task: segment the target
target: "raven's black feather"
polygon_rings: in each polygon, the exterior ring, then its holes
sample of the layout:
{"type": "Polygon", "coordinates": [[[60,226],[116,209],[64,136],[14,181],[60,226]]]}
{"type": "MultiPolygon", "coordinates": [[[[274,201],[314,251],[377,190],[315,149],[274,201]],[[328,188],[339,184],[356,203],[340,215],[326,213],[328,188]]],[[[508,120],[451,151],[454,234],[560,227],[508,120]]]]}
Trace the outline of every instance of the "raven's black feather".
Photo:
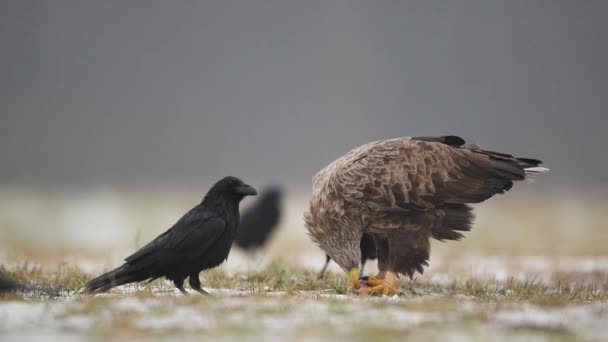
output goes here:
{"type": "Polygon", "coordinates": [[[22,287],[22,285],[5,275],[0,273],[0,293],[4,292],[13,291],[18,289],[22,287]]]}
{"type": "Polygon", "coordinates": [[[129,283],[164,277],[172,281],[181,292],[186,293],[182,286],[184,281],[188,276],[190,285],[194,290],[202,292],[198,275],[200,271],[218,266],[227,258],[239,223],[239,203],[246,195],[255,195],[256,191],[236,177],[225,177],[214,185],[209,191],[201,203],[193,208],[168,230],[130,256],[125,259],[126,263],[114,270],[91,280],[86,286],[85,291],[89,293],[105,292],[113,287],[129,283]]]}
{"type": "Polygon", "coordinates": [[[253,250],[262,247],[269,239],[277,227],[281,216],[281,201],[284,193],[277,187],[272,187],[262,192],[254,204],[245,210],[242,214],[235,242],[237,246],[245,250],[253,250]]]}

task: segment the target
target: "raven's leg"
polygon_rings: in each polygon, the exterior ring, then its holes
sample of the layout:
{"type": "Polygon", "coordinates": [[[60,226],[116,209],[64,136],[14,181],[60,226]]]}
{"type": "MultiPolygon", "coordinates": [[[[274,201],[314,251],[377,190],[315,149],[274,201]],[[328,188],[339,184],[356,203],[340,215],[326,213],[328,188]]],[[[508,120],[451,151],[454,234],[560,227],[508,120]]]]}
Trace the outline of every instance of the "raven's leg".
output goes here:
{"type": "Polygon", "coordinates": [[[209,295],[209,293],[201,288],[201,284],[198,273],[194,273],[189,276],[189,284],[192,289],[202,294],[209,295]]]}
{"type": "Polygon", "coordinates": [[[327,268],[329,263],[331,260],[330,256],[326,254],[326,262],[320,273],[318,277],[320,279],[322,279],[327,268]]]}
{"type": "Polygon", "coordinates": [[[177,289],[179,289],[181,293],[185,295],[189,295],[187,291],[184,288],[183,283],[185,279],[186,278],[181,278],[183,279],[174,279],[173,282],[177,289]]]}

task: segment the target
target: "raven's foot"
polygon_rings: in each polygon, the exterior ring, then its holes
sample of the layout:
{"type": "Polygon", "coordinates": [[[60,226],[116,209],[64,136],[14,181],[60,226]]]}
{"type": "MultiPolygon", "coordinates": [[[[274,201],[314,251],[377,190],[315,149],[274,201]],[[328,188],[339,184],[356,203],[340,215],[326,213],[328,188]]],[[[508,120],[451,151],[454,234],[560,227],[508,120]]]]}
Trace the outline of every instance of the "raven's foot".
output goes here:
{"type": "Polygon", "coordinates": [[[194,288],[194,290],[204,295],[210,295],[210,293],[201,288],[194,288]]]}
{"type": "Polygon", "coordinates": [[[181,287],[177,287],[182,294],[188,296],[189,294],[184,288],[182,285],[181,287]]]}
{"type": "Polygon", "coordinates": [[[189,276],[189,284],[192,289],[200,293],[205,295],[209,295],[210,293],[206,291],[201,288],[201,283],[197,273],[196,273],[189,276]]]}

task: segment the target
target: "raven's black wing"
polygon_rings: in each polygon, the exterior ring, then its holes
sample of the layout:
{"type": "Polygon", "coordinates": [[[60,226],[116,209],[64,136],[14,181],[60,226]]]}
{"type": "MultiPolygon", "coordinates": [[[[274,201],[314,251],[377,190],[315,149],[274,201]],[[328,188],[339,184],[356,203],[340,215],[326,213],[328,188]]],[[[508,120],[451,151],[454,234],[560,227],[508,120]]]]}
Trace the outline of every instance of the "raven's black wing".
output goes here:
{"type": "Polygon", "coordinates": [[[281,203],[282,193],[279,189],[273,187],[263,193],[261,197],[256,201],[254,205],[250,207],[242,213],[237,234],[233,242],[242,249],[252,249],[264,246],[274,232],[278,227],[281,215],[281,203]]]}
{"type": "Polygon", "coordinates": [[[225,220],[214,213],[203,208],[194,208],[180,219],[175,225],[152,241],[124,260],[129,264],[140,266],[155,265],[168,265],[203,254],[218,238],[222,234],[226,228],[226,224],[225,220]]]}

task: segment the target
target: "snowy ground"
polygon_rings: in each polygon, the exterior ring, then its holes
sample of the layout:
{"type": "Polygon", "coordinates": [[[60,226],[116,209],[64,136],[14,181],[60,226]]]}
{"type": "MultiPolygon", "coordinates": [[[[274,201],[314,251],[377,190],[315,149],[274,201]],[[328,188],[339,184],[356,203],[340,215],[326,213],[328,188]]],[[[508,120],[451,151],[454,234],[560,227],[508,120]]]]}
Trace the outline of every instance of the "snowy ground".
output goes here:
{"type": "MultiPolygon", "coordinates": [[[[94,297],[79,295],[80,285],[90,277],[115,266],[131,251],[164,230],[198,200],[198,195],[186,192],[120,192],[109,189],[63,192],[5,189],[0,197],[0,262],[4,271],[31,284],[60,287],[49,296],[32,290],[0,297],[0,340],[104,340],[111,338],[142,340],[199,340],[209,338],[217,340],[334,340],[340,338],[359,340],[378,339],[516,341],[606,340],[608,333],[608,215],[604,201],[552,195],[540,198],[514,193],[478,207],[475,227],[462,242],[434,243],[430,267],[413,281],[401,280],[402,296],[380,298],[360,297],[345,292],[343,276],[334,264],[325,280],[316,280],[315,275],[324,261],[324,255],[309,242],[302,225],[301,214],[306,204],[306,194],[290,197],[281,229],[267,251],[251,256],[236,250],[219,270],[200,274],[212,296],[193,294],[185,298],[163,280],[147,286],[126,286],[108,294],[94,297]]],[[[373,273],[376,266],[369,264],[366,273],[373,273]]]]}
{"type": "Polygon", "coordinates": [[[478,303],[472,298],[448,298],[439,296],[378,298],[355,298],[351,296],[325,296],[314,293],[283,295],[254,296],[226,291],[214,291],[214,298],[180,298],[177,293],[165,293],[152,297],[140,298],[129,295],[119,295],[105,298],[92,305],[89,300],[76,297],[62,300],[42,302],[6,301],[0,304],[0,331],[5,341],[42,339],[79,340],[83,337],[114,336],[169,339],[177,338],[196,339],[202,338],[225,339],[247,338],[247,340],[289,340],[331,339],[343,337],[359,339],[379,338],[428,337],[455,340],[517,340],[538,341],[579,339],[600,340],[608,334],[608,303],[584,303],[555,307],[546,307],[532,304],[478,303]]]}

